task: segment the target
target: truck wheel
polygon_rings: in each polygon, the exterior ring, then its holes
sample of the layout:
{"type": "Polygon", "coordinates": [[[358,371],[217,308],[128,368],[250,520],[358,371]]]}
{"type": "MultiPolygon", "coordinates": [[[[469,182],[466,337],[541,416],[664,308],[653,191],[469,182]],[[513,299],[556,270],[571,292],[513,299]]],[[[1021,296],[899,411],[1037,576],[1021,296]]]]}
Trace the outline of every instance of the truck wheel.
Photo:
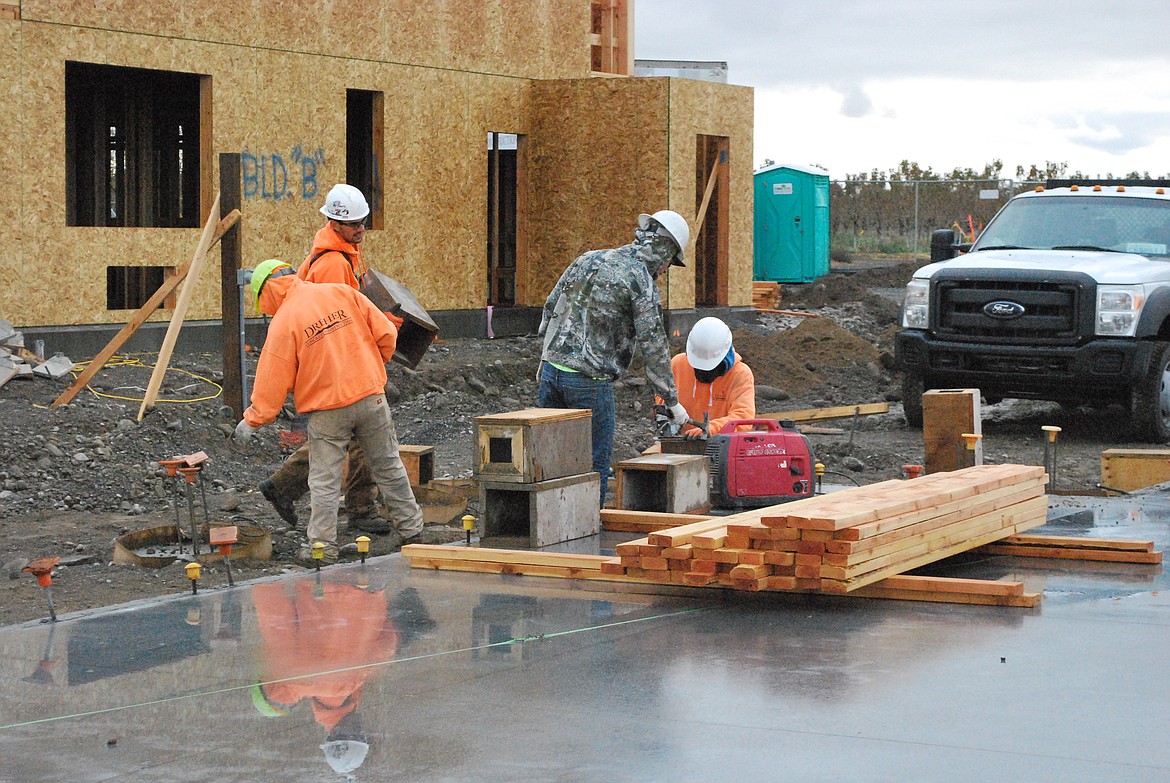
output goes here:
{"type": "Polygon", "coordinates": [[[920,374],[908,370],[903,373],[902,380],[902,401],[906,423],[911,427],[920,429],[923,425],[923,419],[922,396],[925,390],[924,379],[920,374]]]}
{"type": "Polygon", "coordinates": [[[1154,350],[1146,376],[1134,386],[1131,395],[1131,424],[1134,438],[1144,442],[1163,443],[1170,441],[1170,344],[1158,343],[1154,350]]]}

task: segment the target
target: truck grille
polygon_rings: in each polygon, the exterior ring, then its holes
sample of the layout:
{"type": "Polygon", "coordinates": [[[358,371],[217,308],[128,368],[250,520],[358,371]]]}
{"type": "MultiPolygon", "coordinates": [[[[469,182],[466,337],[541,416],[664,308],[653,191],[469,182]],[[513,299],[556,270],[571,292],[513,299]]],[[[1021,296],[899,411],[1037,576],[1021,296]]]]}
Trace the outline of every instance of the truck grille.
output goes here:
{"type": "Polygon", "coordinates": [[[1003,280],[942,279],[938,281],[936,292],[936,315],[935,334],[941,338],[961,341],[976,340],[1008,344],[1071,344],[1076,342],[1084,316],[1080,312],[1081,303],[1096,301],[1091,290],[1086,298],[1085,287],[1075,280],[1034,282],[1003,280]],[[991,302],[1010,302],[1023,307],[1023,315],[1010,319],[992,318],[984,309],[991,302]]]}

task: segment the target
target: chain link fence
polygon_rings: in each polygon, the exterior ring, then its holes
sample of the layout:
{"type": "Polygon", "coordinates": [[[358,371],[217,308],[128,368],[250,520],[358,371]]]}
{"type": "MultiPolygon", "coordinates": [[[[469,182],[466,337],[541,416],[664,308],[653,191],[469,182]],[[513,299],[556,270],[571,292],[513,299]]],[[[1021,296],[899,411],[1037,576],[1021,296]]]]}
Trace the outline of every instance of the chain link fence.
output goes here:
{"type": "Polygon", "coordinates": [[[934,179],[930,180],[835,180],[830,182],[830,250],[837,257],[872,254],[890,254],[929,255],[930,233],[941,228],[953,228],[965,239],[972,240],[1007,201],[1015,194],[1044,183],[1006,179],[934,179]]]}

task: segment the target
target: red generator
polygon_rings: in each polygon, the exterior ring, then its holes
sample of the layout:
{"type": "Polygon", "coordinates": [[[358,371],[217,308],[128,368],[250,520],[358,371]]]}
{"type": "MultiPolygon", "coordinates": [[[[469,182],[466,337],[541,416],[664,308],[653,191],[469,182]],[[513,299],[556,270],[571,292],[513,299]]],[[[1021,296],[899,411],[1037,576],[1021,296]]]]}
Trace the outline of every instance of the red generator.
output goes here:
{"type": "Polygon", "coordinates": [[[720,432],[709,437],[705,453],[711,459],[709,496],[712,507],[741,509],[763,507],[812,496],[815,489],[814,478],[815,462],[810,443],[791,420],[752,419],[731,421],[724,425],[720,432]],[[751,425],[754,429],[737,431],[738,426],[751,425]]]}

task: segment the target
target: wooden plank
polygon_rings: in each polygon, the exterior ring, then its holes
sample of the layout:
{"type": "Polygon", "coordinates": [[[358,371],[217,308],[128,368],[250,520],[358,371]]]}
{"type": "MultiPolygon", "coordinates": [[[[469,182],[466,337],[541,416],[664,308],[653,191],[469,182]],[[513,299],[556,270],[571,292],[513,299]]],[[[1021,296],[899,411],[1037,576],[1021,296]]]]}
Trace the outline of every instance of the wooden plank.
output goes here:
{"type": "MultiPolygon", "coordinates": [[[[122,328],[94,358],[71,385],[49,406],[54,409],[70,402],[81,389],[85,387],[101,368],[163,303],[186,277],[191,266],[191,261],[177,269],[175,274],[165,280],[155,292],[135,313],[122,328]]],[[[236,224],[241,215],[238,210],[234,210],[221,220],[216,227],[212,240],[212,247],[236,224]]]]}
{"type": "Polygon", "coordinates": [[[600,570],[601,563],[613,559],[609,556],[546,552],[475,547],[416,544],[407,544],[401,548],[402,555],[410,558],[417,557],[442,558],[453,560],[511,563],[519,563],[600,570]]]}
{"type": "Polygon", "coordinates": [[[199,275],[206,262],[207,255],[211,247],[215,228],[220,220],[219,210],[220,198],[217,192],[198,245],[191,263],[160,350],[158,358],[136,419],[141,422],[145,415],[154,405],[189,304],[194,292],[199,275]]]}
{"type": "Polygon", "coordinates": [[[841,406],[826,408],[808,409],[771,413],[757,413],[755,418],[760,418],[776,420],[790,419],[797,423],[847,417],[855,415],[863,415],[885,413],[889,412],[889,402],[841,406]]]}
{"type": "Polygon", "coordinates": [[[650,533],[647,539],[651,544],[664,547],[675,547],[690,543],[696,534],[705,533],[725,526],[724,520],[717,518],[706,518],[696,522],[650,533]]]}
{"type": "Polygon", "coordinates": [[[710,519],[711,517],[703,515],[684,514],[616,509],[606,509],[600,511],[602,530],[650,533],[710,519]]]}
{"type": "Polygon", "coordinates": [[[879,553],[884,549],[896,547],[906,541],[936,529],[941,528],[963,519],[1006,508],[1038,496],[1036,489],[1032,487],[1020,489],[1006,487],[984,495],[978,495],[973,503],[965,499],[922,512],[921,519],[875,536],[864,538],[858,541],[833,541],[825,544],[828,555],[852,558],[848,562],[856,562],[865,556],[879,553]]]}
{"type": "Polygon", "coordinates": [[[943,526],[875,550],[837,556],[846,559],[847,565],[835,565],[827,564],[821,568],[821,577],[837,579],[846,579],[871,571],[875,568],[884,568],[896,565],[904,560],[945,547],[960,544],[967,540],[1010,527],[1012,518],[1022,513],[1035,513],[1042,509],[1046,515],[1047,505],[1045,498],[1036,498],[974,516],[965,516],[943,526]]]}
{"type": "Polygon", "coordinates": [[[1095,549],[1091,548],[1077,549],[1060,546],[1010,545],[996,543],[979,547],[978,551],[985,554],[1056,559],[1065,559],[1094,562],[1108,562],[1150,564],[1158,564],[1162,562],[1162,552],[1129,551],[1108,549],[1095,549]]]}
{"type": "Polygon", "coordinates": [[[1083,549],[1111,549],[1140,552],[1153,552],[1155,544],[1149,540],[1132,540],[1043,535],[1035,534],[1023,534],[1004,539],[1001,543],[1006,544],[1058,547],[1067,547],[1083,549]]]}
{"type": "Polygon", "coordinates": [[[821,579],[821,588],[827,592],[848,592],[890,576],[896,575],[968,550],[990,543],[999,539],[1044,524],[1046,520],[1047,508],[1045,503],[1043,508],[1031,512],[1014,515],[1010,522],[1005,528],[994,530],[919,554],[907,560],[866,573],[839,580],[826,578],[821,579]]]}
{"type": "Polygon", "coordinates": [[[475,422],[481,424],[536,425],[591,417],[591,412],[587,409],[529,408],[510,412],[475,417],[475,422]]]}

